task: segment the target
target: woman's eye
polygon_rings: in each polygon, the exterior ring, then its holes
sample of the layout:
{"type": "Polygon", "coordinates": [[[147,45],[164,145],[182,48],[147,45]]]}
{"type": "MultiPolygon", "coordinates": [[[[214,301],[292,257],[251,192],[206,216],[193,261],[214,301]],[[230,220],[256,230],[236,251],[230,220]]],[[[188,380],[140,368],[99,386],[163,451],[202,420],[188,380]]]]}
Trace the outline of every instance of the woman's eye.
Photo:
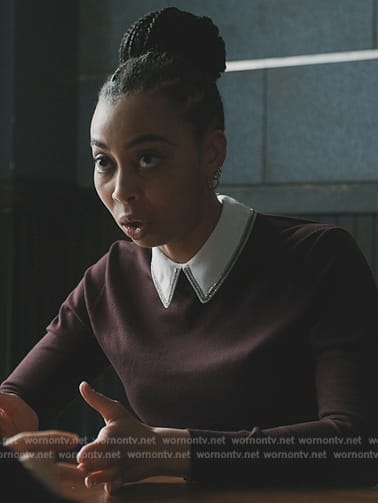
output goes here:
{"type": "Polygon", "coordinates": [[[111,168],[111,164],[110,160],[106,157],[102,156],[94,158],[94,161],[97,172],[102,173],[108,172],[111,168]]]}
{"type": "Polygon", "coordinates": [[[141,155],[138,159],[138,163],[139,167],[144,169],[148,168],[152,168],[158,165],[162,159],[162,157],[155,154],[149,153],[148,153],[141,155]]]}

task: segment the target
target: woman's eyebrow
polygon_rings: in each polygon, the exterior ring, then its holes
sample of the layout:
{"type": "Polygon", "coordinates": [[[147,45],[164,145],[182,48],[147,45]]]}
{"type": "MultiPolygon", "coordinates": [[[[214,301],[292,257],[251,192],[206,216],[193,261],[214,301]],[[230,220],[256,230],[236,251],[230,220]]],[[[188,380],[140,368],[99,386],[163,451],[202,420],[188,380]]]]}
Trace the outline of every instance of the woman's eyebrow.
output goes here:
{"type": "Polygon", "coordinates": [[[175,145],[175,144],[163,136],[154,134],[146,134],[138,136],[136,138],[132,139],[128,142],[127,141],[126,147],[129,148],[134,146],[145,142],[149,142],[153,141],[166,143],[171,145],[175,145]]]}
{"type": "Polygon", "coordinates": [[[90,141],[90,146],[97,146],[97,147],[106,149],[108,148],[107,145],[102,142],[99,141],[93,138],[90,141]]]}
{"type": "MultiPolygon", "coordinates": [[[[165,137],[160,135],[150,134],[145,134],[136,137],[130,140],[126,144],[126,148],[130,148],[134,146],[138,145],[142,143],[154,141],[157,142],[162,142],[174,146],[172,145],[176,145],[165,137]]],[[[90,142],[90,146],[97,146],[101,148],[109,148],[106,144],[94,138],[92,138],[90,142]]]]}

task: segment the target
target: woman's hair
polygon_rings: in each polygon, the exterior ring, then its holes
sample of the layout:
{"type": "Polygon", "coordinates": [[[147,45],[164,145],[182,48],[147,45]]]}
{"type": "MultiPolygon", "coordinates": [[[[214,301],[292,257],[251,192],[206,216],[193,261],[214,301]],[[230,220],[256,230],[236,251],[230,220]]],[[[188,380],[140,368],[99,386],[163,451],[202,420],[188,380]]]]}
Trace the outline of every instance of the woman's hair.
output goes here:
{"type": "Polygon", "coordinates": [[[224,114],[222,101],[216,83],[221,74],[225,69],[225,44],[219,33],[218,29],[208,17],[200,17],[173,7],[148,13],[131,25],[123,36],[119,50],[119,65],[113,74],[107,79],[100,92],[100,97],[115,103],[121,96],[143,91],[158,91],[178,106],[192,126],[194,133],[199,140],[208,129],[224,129],[224,114]]]}

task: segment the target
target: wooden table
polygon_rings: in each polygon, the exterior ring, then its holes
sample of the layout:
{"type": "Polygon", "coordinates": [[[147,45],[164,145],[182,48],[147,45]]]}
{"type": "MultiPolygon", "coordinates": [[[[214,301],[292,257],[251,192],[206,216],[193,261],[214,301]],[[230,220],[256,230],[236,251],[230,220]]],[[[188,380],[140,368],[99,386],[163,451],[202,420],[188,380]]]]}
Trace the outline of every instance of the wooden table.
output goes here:
{"type": "Polygon", "coordinates": [[[81,486],[64,483],[63,490],[65,497],[81,503],[129,503],[146,502],[153,503],[157,502],[176,503],[252,503],[320,503],[349,503],[378,502],[378,490],[370,489],[268,489],[217,489],[201,487],[193,484],[188,484],[181,479],[164,477],[157,477],[136,483],[126,485],[116,496],[107,496],[101,487],[90,489],[81,486]]]}

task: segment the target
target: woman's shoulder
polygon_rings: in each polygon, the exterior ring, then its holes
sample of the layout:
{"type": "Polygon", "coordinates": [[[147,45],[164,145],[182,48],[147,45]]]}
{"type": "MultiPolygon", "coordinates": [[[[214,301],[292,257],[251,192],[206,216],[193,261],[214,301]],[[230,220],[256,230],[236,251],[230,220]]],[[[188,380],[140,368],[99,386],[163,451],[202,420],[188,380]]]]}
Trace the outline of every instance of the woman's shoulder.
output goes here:
{"type": "Polygon", "coordinates": [[[98,260],[87,267],[84,271],[79,281],[70,293],[66,300],[73,305],[77,305],[81,303],[90,304],[97,301],[108,289],[130,277],[138,270],[144,274],[149,266],[149,255],[150,251],[142,248],[127,240],[119,240],[112,243],[106,252],[98,260]]]}
{"type": "Polygon", "coordinates": [[[291,215],[261,212],[257,211],[256,220],[261,225],[276,231],[277,232],[308,232],[327,230],[338,227],[334,224],[321,222],[313,219],[294,215],[291,215]]]}
{"type": "Polygon", "coordinates": [[[149,263],[151,254],[151,250],[142,248],[136,245],[131,241],[125,239],[123,240],[118,240],[111,243],[107,251],[94,263],[86,269],[84,276],[103,276],[111,268],[128,269],[126,268],[134,267],[138,264],[140,265],[149,263]]]}
{"type": "Polygon", "coordinates": [[[265,237],[284,247],[293,247],[304,246],[313,247],[321,242],[325,244],[330,243],[334,244],[350,242],[355,240],[350,233],[345,229],[330,222],[326,223],[302,217],[258,212],[256,216],[255,231],[265,237]]]}
{"type": "Polygon", "coordinates": [[[271,260],[291,264],[303,265],[311,269],[321,267],[330,264],[341,257],[350,264],[360,263],[364,262],[366,267],[366,260],[355,239],[348,230],[332,223],[325,223],[300,217],[265,213],[257,213],[255,224],[251,241],[251,246],[258,245],[259,250],[269,256],[271,260]],[[267,249],[271,252],[266,254],[267,249]]]}

